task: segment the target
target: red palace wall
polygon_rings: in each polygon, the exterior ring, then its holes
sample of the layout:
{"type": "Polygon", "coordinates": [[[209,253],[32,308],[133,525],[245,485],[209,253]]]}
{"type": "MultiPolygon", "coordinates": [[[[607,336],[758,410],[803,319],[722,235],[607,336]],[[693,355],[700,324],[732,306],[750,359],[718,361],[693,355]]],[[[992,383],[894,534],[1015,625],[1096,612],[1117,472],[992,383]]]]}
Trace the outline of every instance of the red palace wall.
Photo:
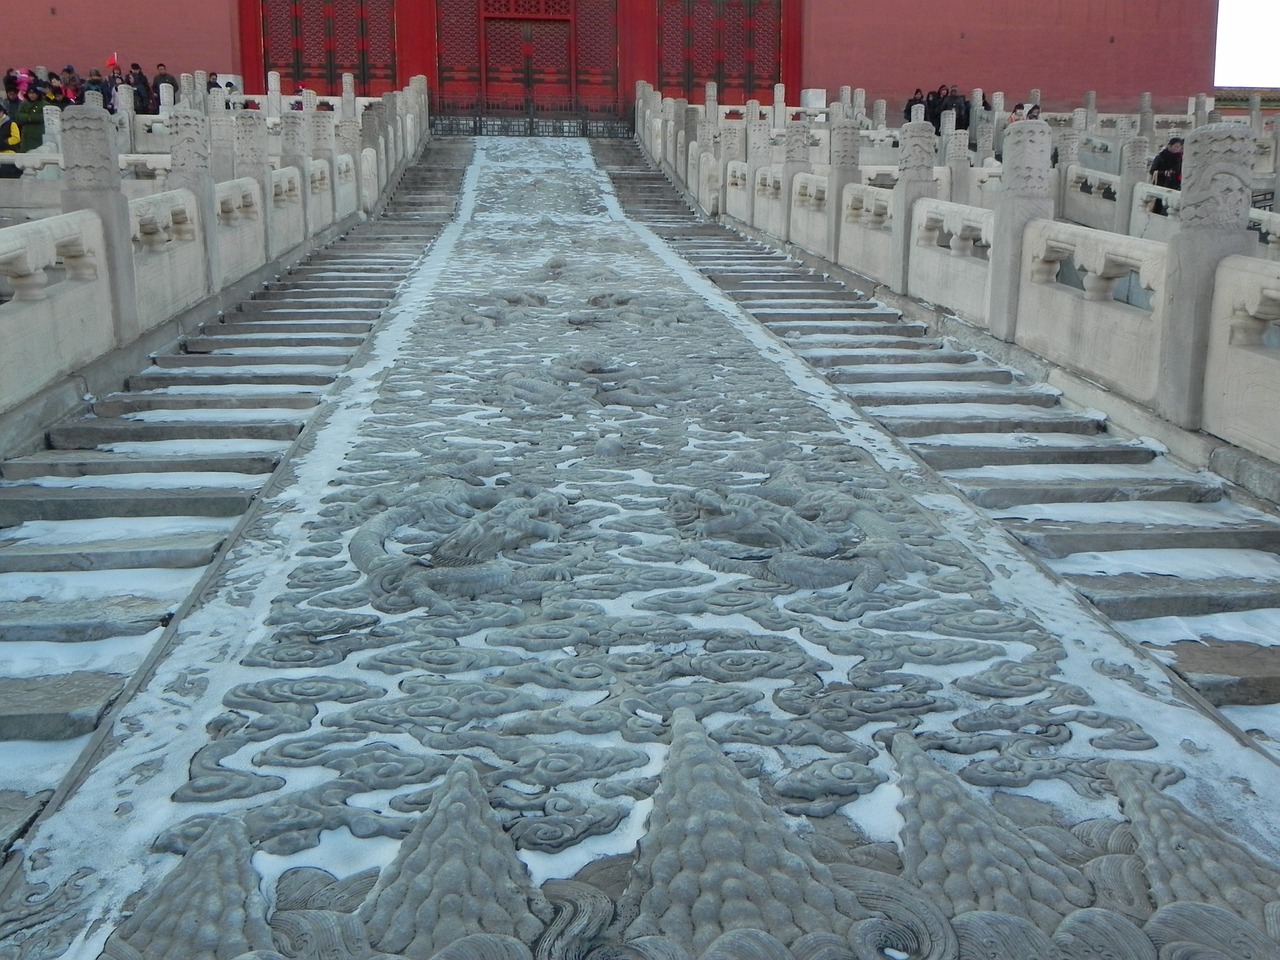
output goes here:
{"type": "MultiPolygon", "coordinates": [[[[1024,99],[1031,88],[1039,86],[1049,107],[1077,105],[1086,89],[1098,90],[1100,108],[1135,109],[1139,93],[1153,91],[1159,108],[1184,107],[1186,95],[1212,91],[1217,0],[1163,0],[1159,3],[1104,0],[867,0],[782,0],[783,36],[780,71],[791,86],[826,87],[833,99],[842,84],[866,87],[869,99],[887,98],[891,117],[915,87],[934,88],[941,83],[1005,91],[1009,104],[1024,99]]],[[[117,51],[124,65],[136,59],[150,75],[157,61],[165,61],[173,74],[200,69],[244,76],[250,91],[264,86],[260,0],[169,0],[160,8],[151,0],[48,0],[46,5],[23,3],[7,8],[0,67],[73,64],[83,73],[117,51]]],[[[377,77],[364,92],[377,93],[423,72],[434,87],[437,81],[435,0],[344,0],[369,9],[396,9],[394,79],[377,77]]],[[[618,93],[628,103],[634,79],[656,79],[660,58],[658,0],[618,0],[618,93]]],[[[342,7],[345,1],[268,0],[276,18],[321,8],[342,7]]]]}
{"type": "Polygon", "coordinates": [[[915,88],[936,89],[942,83],[958,85],[966,97],[973,88],[1005,92],[1008,107],[1026,99],[1030,90],[1038,87],[1048,108],[1078,107],[1086,90],[1097,90],[1100,109],[1136,110],[1141,92],[1153,92],[1157,109],[1185,109],[1187,96],[1213,92],[1217,0],[1041,0],[1035,4],[1026,0],[803,0],[803,82],[806,87],[827,88],[833,99],[841,84],[866,88],[869,103],[882,97],[890,103],[890,117],[897,117],[915,88]]]}

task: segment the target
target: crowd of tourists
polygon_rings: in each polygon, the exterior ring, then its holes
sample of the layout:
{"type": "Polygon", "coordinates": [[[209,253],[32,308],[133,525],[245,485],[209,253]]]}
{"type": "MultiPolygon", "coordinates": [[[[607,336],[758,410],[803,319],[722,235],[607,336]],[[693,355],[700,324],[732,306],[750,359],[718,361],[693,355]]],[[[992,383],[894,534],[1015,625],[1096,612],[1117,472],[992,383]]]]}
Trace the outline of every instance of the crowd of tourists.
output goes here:
{"type": "MultiPolygon", "coordinates": [[[[138,62],[131,63],[126,72],[113,56],[104,72],[94,67],[83,76],[70,64],[55,72],[10,68],[4,73],[3,98],[0,102],[0,153],[29,152],[42,145],[44,134],[44,108],[50,106],[62,108],[75,104],[84,104],[89,92],[98,92],[105,108],[114,113],[119,107],[119,91],[126,86],[133,89],[133,107],[135,112],[145,114],[159,112],[161,85],[170,85],[177,93],[179,81],[162,62],[157,65],[154,74],[149,77],[138,62]]],[[[21,175],[20,168],[0,163],[0,177],[21,175]]],[[[215,74],[210,74],[208,89],[222,86],[215,74]]],[[[228,92],[235,92],[228,83],[228,92]]]]}

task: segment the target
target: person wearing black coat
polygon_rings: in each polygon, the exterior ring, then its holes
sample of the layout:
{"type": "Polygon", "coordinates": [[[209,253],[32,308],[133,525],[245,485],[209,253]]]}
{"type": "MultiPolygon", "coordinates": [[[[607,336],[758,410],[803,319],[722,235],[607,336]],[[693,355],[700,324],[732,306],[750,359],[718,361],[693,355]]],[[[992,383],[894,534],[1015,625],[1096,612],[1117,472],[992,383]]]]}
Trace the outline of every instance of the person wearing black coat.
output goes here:
{"type": "Polygon", "coordinates": [[[916,88],[914,94],[906,103],[904,111],[904,120],[910,122],[912,118],[912,111],[915,105],[925,105],[925,98],[921,88],[916,88]]]}

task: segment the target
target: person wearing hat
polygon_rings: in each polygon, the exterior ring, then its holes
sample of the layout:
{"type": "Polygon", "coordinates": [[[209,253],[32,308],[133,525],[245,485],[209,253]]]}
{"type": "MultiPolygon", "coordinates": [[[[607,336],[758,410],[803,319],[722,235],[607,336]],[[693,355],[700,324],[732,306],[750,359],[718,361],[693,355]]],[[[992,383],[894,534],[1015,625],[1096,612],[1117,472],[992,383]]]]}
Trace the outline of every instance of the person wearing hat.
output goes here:
{"type": "Polygon", "coordinates": [[[18,111],[16,119],[20,128],[22,141],[19,152],[31,152],[42,145],[45,126],[43,112],[45,104],[43,92],[37,83],[32,83],[27,88],[25,98],[18,111]]]}

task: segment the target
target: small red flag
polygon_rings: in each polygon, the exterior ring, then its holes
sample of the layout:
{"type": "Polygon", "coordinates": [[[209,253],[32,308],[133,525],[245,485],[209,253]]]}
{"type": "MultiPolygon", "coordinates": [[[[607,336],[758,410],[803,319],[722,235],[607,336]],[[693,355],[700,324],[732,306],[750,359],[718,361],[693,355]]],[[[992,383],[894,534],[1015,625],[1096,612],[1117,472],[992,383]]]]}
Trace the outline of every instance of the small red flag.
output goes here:
{"type": "Polygon", "coordinates": [[[106,65],[109,69],[118,65],[118,54],[114,52],[111,56],[106,62],[106,65]]]}

